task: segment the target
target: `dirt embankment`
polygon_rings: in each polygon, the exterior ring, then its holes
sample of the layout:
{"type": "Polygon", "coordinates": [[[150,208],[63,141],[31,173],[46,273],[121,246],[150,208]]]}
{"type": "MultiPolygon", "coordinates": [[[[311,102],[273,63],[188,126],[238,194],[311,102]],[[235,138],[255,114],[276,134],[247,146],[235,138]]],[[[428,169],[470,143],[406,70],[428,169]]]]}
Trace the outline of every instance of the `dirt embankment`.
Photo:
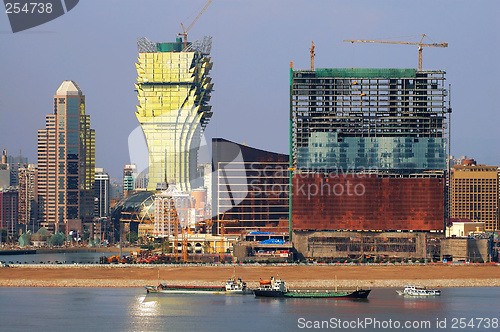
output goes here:
{"type": "Polygon", "coordinates": [[[156,285],[159,281],[169,283],[199,285],[214,284],[223,284],[225,280],[234,274],[244,280],[252,287],[256,287],[260,279],[268,279],[272,276],[278,276],[294,287],[329,287],[335,284],[347,287],[357,286],[366,287],[400,287],[410,283],[419,285],[449,287],[500,286],[500,265],[418,265],[414,266],[398,265],[373,266],[369,265],[349,266],[319,266],[287,265],[271,266],[124,266],[119,265],[71,266],[57,265],[55,266],[33,267],[19,267],[0,268],[0,286],[5,287],[39,286],[56,287],[140,287],[147,284],[156,285]]]}

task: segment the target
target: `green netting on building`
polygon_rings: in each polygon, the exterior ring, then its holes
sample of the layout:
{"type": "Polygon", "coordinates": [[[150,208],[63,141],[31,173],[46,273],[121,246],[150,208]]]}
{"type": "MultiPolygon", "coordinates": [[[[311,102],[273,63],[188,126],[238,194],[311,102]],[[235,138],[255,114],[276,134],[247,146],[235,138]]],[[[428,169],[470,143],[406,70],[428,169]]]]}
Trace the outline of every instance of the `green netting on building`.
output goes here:
{"type": "Polygon", "coordinates": [[[157,51],[160,52],[180,52],[183,50],[183,46],[184,47],[182,42],[164,42],[162,43],[157,43],[157,51]]]}
{"type": "Polygon", "coordinates": [[[416,69],[406,69],[384,68],[319,68],[315,70],[316,77],[324,77],[347,78],[383,78],[387,79],[394,78],[411,78],[416,76],[416,69]]]}

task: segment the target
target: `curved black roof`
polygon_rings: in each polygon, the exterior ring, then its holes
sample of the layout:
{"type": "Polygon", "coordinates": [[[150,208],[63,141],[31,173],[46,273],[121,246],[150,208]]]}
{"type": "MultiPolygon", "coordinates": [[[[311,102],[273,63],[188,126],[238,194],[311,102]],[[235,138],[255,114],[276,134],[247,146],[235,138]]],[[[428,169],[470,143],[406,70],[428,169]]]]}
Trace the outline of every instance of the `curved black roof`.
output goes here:
{"type": "Polygon", "coordinates": [[[155,193],[150,191],[143,191],[131,194],[119,201],[114,207],[111,212],[111,219],[117,221],[121,219],[123,211],[124,212],[139,214],[142,212],[149,212],[147,211],[143,211],[145,207],[150,206],[153,202],[155,197],[155,193]]]}

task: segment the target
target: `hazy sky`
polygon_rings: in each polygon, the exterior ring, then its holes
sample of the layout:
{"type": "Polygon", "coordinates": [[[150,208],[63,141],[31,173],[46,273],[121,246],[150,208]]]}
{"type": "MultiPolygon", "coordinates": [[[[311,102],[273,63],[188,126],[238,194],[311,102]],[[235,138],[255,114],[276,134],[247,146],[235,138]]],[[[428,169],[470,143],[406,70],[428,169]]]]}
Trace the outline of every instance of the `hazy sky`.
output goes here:
{"type": "MultiPolygon", "coordinates": [[[[500,0],[466,1],[455,0],[443,1],[394,1],[214,0],[189,33],[189,40],[201,39],[205,35],[213,35],[212,58],[214,65],[211,75],[215,84],[211,102],[214,114],[206,133],[206,138],[220,137],[264,149],[288,154],[289,64],[293,60],[295,69],[307,69],[309,65],[309,50],[312,39],[316,47],[316,68],[354,67],[417,68],[418,53],[417,46],[343,43],[343,39],[365,39],[419,41],[418,35],[427,34],[432,42],[448,42],[449,48],[423,48],[423,69],[446,69],[447,84],[452,84],[452,155],[466,155],[488,165],[500,165],[500,110],[498,104],[500,93],[500,19],[500,0]]],[[[187,28],[205,4],[206,0],[82,0],[72,11],[50,22],[26,31],[12,34],[6,13],[0,13],[0,148],[7,147],[9,155],[17,155],[20,151],[36,164],[37,130],[45,127],[45,115],[53,112],[52,97],[63,80],[75,80],[86,95],[86,111],[91,117],[91,125],[96,131],[96,166],[104,168],[113,177],[121,178],[122,167],[129,162],[127,137],[138,125],[135,115],[137,101],[134,85],[136,79],[137,37],[144,36],[155,42],[174,41],[182,21],[187,28]]]]}

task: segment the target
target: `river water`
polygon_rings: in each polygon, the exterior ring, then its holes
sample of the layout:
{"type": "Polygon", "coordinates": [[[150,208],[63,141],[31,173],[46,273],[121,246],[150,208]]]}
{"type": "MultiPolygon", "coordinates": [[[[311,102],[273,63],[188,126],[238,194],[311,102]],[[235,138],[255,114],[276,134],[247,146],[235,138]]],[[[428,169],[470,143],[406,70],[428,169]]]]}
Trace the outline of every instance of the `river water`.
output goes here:
{"type": "Polygon", "coordinates": [[[401,329],[419,331],[498,331],[500,315],[500,288],[443,288],[441,297],[421,298],[410,298],[397,295],[394,289],[384,288],[374,289],[367,300],[274,299],[256,298],[252,295],[182,295],[148,294],[141,288],[0,288],[0,331],[235,331],[302,331],[321,327],[325,330],[381,331],[401,329]]]}
{"type": "MultiPolygon", "coordinates": [[[[0,262],[11,264],[46,264],[51,263],[72,264],[76,263],[85,264],[94,264],[99,263],[99,258],[103,256],[109,257],[120,253],[118,252],[78,252],[56,253],[25,254],[17,255],[0,255],[0,262]]],[[[128,255],[130,252],[123,252],[122,255],[128,255]]]]}

